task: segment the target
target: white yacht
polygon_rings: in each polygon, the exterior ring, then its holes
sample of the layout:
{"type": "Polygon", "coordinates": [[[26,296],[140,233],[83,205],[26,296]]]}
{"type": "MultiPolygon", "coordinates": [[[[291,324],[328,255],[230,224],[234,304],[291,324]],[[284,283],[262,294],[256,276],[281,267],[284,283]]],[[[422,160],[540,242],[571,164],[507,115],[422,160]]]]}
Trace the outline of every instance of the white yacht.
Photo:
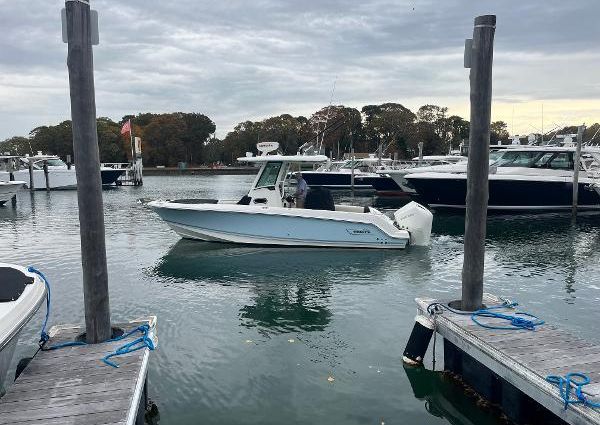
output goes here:
{"type": "Polygon", "coordinates": [[[417,192],[404,177],[408,174],[434,171],[443,172],[449,172],[466,171],[467,161],[467,157],[458,155],[434,155],[430,156],[416,157],[409,161],[400,161],[387,168],[383,167],[375,172],[383,179],[379,180],[367,180],[371,183],[378,193],[389,194],[414,194],[417,192]]]}
{"type": "Polygon", "coordinates": [[[368,178],[378,177],[375,171],[380,165],[390,165],[393,159],[387,158],[379,159],[372,154],[366,158],[357,158],[353,160],[330,162],[320,167],[314,171],[303,171],[302,175],[304,179],[310,187],[323,187],[331,189],[348,189],[352,188],[352,174],[354,174],[354,189],[373,189],[372,185],[364,180],[368,178]]]}
{"type": "MultiPolygon", "coordinates": [[[[69,166],[56,155],[46,155],[39,151],[36,155],[23,157],[13,156],[4,156],[0,158],[5,164],[9,161],[13,162],[12,172],[15,179],[21,181],[25,182],[26,187],[29,187],[30,181],[29,163],[32,162],[33,180],[33,185],[35,190],[46,190],[46,177],[44,171],[44,163],[47,164],[49,189],[53,190],[76,189],[77,185],[75,166],[69,166]]],[[[101,167],[102,185],[109,185],[115,183],[126,170],[101,167]]],[[[9,181],[9,171],[4,167],[0,169],[0,180],[9,181]]]]}
{"type": "Polygon", "coordinates": [[[12,363],[15,348],[20,334],[23,328],[37,311],[45,299],[47,294],[45,284],[37,274],[31,273],[22,267],[8,264],[0,263],[0,388],[12,363]]]}
{"type": "Polygon", "coordinates": [[[21,181],[9,181],[5,182],[0,180],[0,206],[1,206],[10,201],[25,184],[25,182],[21,181]]]}
{"type": "Polygon", "coordinates": [[[239,201],[197,200],[157,200],[147,204],[176,232],[184,238],[211,241],[266,245],[351,248],[403,248],[407,245],[427,245],[430,238],[432,215],[429,210],[413,202],[394,213],[394,220],[374,208],[334,204],[330,192],[322,188],[311,188],[306,197],[304,208],[297,208],[288,190],[288,171],[303,164],[324,163],[328,157],[321,155],[298,155],[288,156],[268,153],[278,148],[278,143],[260,143],[258,147],[262,155],[237,158],[241,162],[260,164],[261,168],[248,194],[239,201]]]}
{"type": "MultiPolygon", "coordinates": [[[[598,188],[600,173],[600,147],[583,146],[579,163],[575,164],[574,156],[576,148],[572,146],[512,146],[499,152],[496,160],[490,167],[488,209],[493,210],[555,210],[570,209],[572,205],[573,179],[575,166],[579,167],[578,208],[582,210],[589,209],[600,209],[600,195],[598,188]]],[[[467,174],[465,169],[452,172],[431,171],[407,174],[405,178],[416,190],[420,198],[433,208],[465,208],[467,174]]]]}

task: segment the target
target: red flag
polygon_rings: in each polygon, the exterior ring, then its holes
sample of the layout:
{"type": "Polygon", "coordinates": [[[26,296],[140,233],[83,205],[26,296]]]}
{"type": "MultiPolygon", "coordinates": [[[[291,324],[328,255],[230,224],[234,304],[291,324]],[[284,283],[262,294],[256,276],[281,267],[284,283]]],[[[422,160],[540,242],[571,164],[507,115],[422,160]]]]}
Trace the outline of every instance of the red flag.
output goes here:
{"type": "Polygon", "coordinates": [[[130,121],[129,119],[122,127],[121,132],[122,135],[126,133],[130,133],[131,132],[131,128],[130,121]]]}

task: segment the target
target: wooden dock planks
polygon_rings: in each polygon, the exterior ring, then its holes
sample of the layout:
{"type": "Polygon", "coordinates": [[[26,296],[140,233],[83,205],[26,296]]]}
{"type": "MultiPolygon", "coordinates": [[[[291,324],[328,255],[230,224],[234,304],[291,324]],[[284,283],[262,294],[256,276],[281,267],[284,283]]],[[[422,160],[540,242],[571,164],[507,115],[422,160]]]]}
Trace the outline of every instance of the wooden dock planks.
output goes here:
{"type": "MultiPolygon", "coordinates": [[[[85,345],[39,352],[0,401],[0,425],[9,424],[27,425],[32,424],[134,424],[138,418],[138,409],[143,396],[150,350],[146,348],[113,358],[120,367],[114,368],[103,363],[101,359],[124,344],[142,335],[137,333],[123,340],[92,345],[85,345]]],[[[73,326],[61,326],[50,329],[49,346],[73,340],[84,331],[85,327],[73,326]]],[[[122,329],[126,332],[143,324],[153,325],[156,319],[153,317],[147,320],[139,320],[112,326],[122,329]]]]}
{"type": "MultiPolygon", "coordinates": [[[[586,374],[591,380],[591,384],[584,386],[584,393],[592,397],[600,397],[600,345],[580,338],[549,324],[541,325],[536,331],[518,330],[499,330],[489,329],[479,326],[472,321],[469,315],[459,315],[446,310],[441,314],[436,315],[435,319],[437,332],[457,347],[568,423],[576,425],[591,424],[600,424],[600,411],[580,405],[571,405],[565,410],[563,401],[559,395],[558,388],[545,380],[547,375],[564,375],[570,372],[580,372],[586,374]]],[[[427,306],[435,302],[446,303],[450,300],[439,300],[428,298],[417,298],[418,314],[429,317],[427,306]]],[[[484,303],[488,306],[502,304],[502,299],[489,294],[484,294],[484,303]]],[[[481,321],[487,324],[506,326],[506,321],[482,317],[481,321]]],[[[508,314],[515,313],[512,309],[499,310],[508,314]]]]}

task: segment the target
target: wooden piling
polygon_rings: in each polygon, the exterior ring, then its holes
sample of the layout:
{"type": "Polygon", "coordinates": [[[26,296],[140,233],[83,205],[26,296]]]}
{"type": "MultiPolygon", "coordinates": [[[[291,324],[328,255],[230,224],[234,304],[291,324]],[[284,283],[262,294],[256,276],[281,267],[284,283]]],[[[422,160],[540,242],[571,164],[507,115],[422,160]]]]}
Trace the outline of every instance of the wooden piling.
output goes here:
{"type": "Polygon", "coordinates": [[[485,245],[488,193],[489,151],[491,115],[492,75],[493,46],[496,21],[495,14],[475,17],[470,60],[470,100],[471,104],[468,170],[466,205],[463,270],[462,274],[462,309],[471,311],[480,308],[482,304],[485,245]]]}
{"type": "Polygon", "coordinates": [[[577,214],[578,197],[579,175],[581,152],[583,135],[585,131],[585,125],[583,125],[578,127],[577,138],[577,142],[575,154],[573,164],[574,162],[573,187],[572,210],[573,216],[577,214]]]}
{"type": "Polygon", "coordinates": [[[45,185],[46,191],[50,191],[50,186],[49,173],[47,160],[44,160],[43,163],[43,169],[45,180],[45,185]]]}
{"type": "Polygon", "coordinates": [[[354,195],[354,189],[355,189],[354,185],[355,179],[354,168],[355,154],[353,146],[351,149],[351,187],[352,195],[354,195]]]}
{"type": "Polygon", "coordinates": [[[76,169],[83,275],[86,330],[87,343],[96,343],[104,341],[111,337],[108,285],[102,193],[98,142],[97,136],[95,98],[93,68],[93,59],[90,18],[90,6],[88,0],[65,1],[66,12],[68,51],[68,63],[74,154],[77,159],[76,169]]]}
{"type": "Polygon", "coordinates": [[[67,161],[67,169],[70,170],[72,165],[72,162],[71,155],[67,155],[66,157],[67,161]]]}
{"type": "Polygon", "coordinates": [[[29,178],[29,188],[31,191],[35,190],[34,179],[33,161],[30,157],[28,160],[29,178]]]}

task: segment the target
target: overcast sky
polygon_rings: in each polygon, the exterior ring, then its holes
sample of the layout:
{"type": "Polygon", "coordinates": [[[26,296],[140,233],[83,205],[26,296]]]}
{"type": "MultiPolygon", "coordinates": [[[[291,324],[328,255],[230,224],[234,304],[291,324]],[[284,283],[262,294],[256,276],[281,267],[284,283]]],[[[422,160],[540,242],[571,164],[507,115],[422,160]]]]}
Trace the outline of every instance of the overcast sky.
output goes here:
{"type": "MultiPolygon", "coordinates": [[[[545,131],[556,125],[600,122],[600,0],[483,1],[461,0],[352,1],[330,0],[226,0],[220,1],[92,0],[92,7],[100,13],[100,44],[94,48],[97,113],[117,120],[127,113],[189,111],[207,114],[217,125],[217,135],[222,137],[240,121],[260,119],[284,113],[307,116],[329,103],[333,84],[337,77],[333,103],[357,107],[386,102],[399,102],[414,110],[427,102],[449,107],[451,112],[468,118],[468,70],[463,69],[463,39],[471,37],[476,14],[497,14],[497,24],[494,65],[493,119],[506,121],[513,133],[526,134],[541,129],[543,104],[545,131]]],[[[55,124],[70,117],[65,45],[61,41],[60,1],[40,1],[0,0],[0,140],[13,135],[26,135],[34,126],[55,124]]]]}

